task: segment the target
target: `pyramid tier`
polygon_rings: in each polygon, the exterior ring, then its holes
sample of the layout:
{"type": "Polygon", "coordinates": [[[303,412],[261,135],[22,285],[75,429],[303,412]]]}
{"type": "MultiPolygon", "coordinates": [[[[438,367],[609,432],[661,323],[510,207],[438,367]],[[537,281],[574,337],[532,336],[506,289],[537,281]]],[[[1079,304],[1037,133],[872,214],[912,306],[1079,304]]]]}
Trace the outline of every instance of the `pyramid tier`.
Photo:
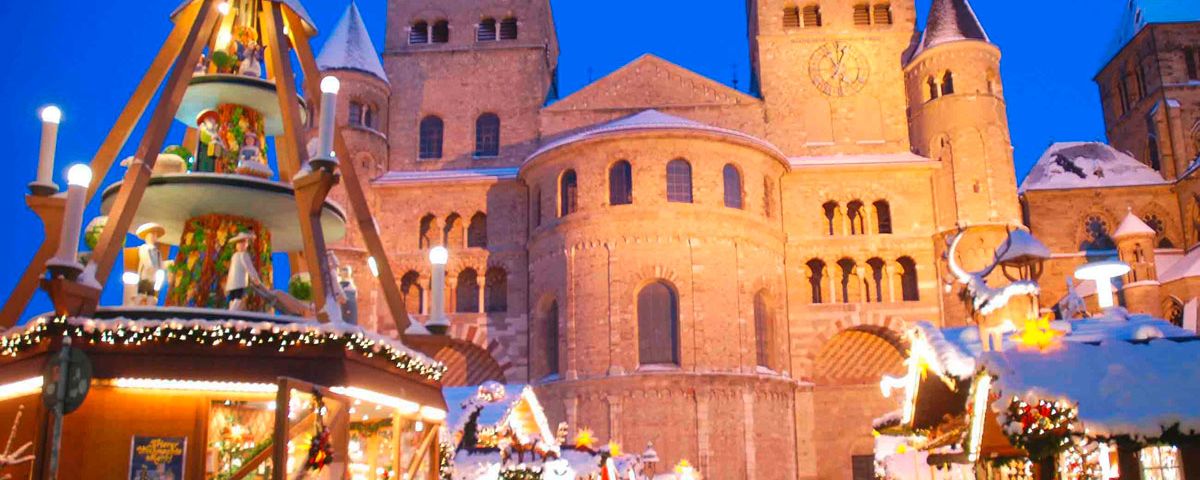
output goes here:
{"type": "MultiPolygon", "coordinates": [[[[265,132],[269,137],[283,134],[282,114],[278,99],[276,86],[273,82],[249,76],[229,74],[208,74],[196,76],[192,79],[176,114],[176,119],[191,127],[196,127],[199,115],[207,111],[216,110],[221,104],[241,105],[261,113],[265,122],[265,132]]],[[[307,113],[303,99],[297,96],[297,104],[300,110],[301,122],[305,122],[307,113]]]]}
{"type": "MultiPolygon", "coordinates": [[[[225,214],[251,218],[260,222],[272,233],[271,250],[275,252],[292,252],[303,250],[303,240],[293,188],[287,184],[240,175],[192,173],[161,175],[151,178],[130,227],[130,234],[139,226],[151,222],[161,224],[166,231],[161,242],[171,245],[178,245],[188,219],[208,214],[225,214]]],[[[334,242],[344,237],[346,232],[346,215],[341,207],[330,201],[325,201],[320,221],[327,241],[334,242]]],[[[118,182],[105,190],[102,195],[102,213],[108,214],[122,183],[118,182]]]]}

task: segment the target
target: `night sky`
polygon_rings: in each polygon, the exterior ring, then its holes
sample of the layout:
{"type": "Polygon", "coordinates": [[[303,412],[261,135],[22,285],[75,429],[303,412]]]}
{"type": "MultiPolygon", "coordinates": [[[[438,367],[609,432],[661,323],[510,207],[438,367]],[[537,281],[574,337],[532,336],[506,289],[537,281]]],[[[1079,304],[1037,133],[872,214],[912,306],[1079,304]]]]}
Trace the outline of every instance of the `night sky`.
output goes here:
{"type": "MultiPolygon", "coordinates": [[[[6,299],[43,237],[39,220],[25,207],[22,197],[35,175],[40,127],[37,111],[43,104],[58,104],[66,114],[59,133],[57,179],[61,185],[69,163],[89,162],[172,26],[167,15],[179,4],[178,0],[0,0],[0,45],[7,45],[0,81],[0,126],[7,152],[4,161],[11,167],[0,179],[0,213],[6,222],[0,235],[0,251],[8,258],[0,262],[0,297],[6,299]]],[[[973,5],[991,39],[1003,51],[1003,76],[1019,180],[1027,173],[1042,151],[1054,141],[1105,140],[1097,90],[1091,79],[1113,50],[1113,37],[1122,15],[1123,0],[975,0],[973,5]]],[[[561,47],[560,86],[564,97],[648,51],[725,84],[746,90],[750,73],[743,0],[608,0],[604,1],[552,0],[561,47]]],[[[330,32],[348,4],[343,0],[302,0],[320,28],[330,32]]],[[[386,0],[359,0],[359,5],[377,46],[383,43],[386,0]]],[[[105,304],[120,303],[116,268],[105,294],[105,304]]],[[[49,300],[39,291],[26,315],[49,310],[49,300]]],[[[919,24],[923,24],[931,0],[918,0],[919,24]]],[[[132,154],[140,135],[137,131],[119,158],[132,154]]],[[[107,182],[117,181],[125,169],[113,168],[107,182]]],[[[178,128],[167,144],[180,142],[183,128],[178,128]]],[[[98,213],[98,200],[89,206],[89,217],[98,213]]],[[[286,282],[287,274],[278,271],[277,279],[286,282]]],[[[313,46],[319,50],[322,37],[313,46]]]]}

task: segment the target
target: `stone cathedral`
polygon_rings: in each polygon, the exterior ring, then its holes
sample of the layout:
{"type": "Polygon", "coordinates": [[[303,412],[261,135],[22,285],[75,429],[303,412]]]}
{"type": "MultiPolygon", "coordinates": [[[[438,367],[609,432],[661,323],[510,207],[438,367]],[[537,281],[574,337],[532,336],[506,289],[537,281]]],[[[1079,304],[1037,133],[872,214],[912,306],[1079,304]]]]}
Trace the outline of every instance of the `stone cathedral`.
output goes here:
{"type": "MultiPolygon", "coordinates": [[[[969,233],[958,252],[967,268],[990,264],[996,244],[1031,215],[1033,230],[1070,264],[1092,233],[1085,210],[1050,208],[1046,195],[1090,198],[1087,181],[1064,191],[1017,186],[1000,67],[1001,53],[966,0],[934,0],[925,25],[918,25],[913,0],[746,0],[752,83],[748,92],[738,91],[648,53],[569,95],[557,88],[558,41],[549,0],[389,0],[384,51],[374,50],[356,6],[351,5],[320,54],[319,67],[340,78],[346,98],[338,114],[379,223],[412,320],[425,323],[432,308],[445,308],[452,326],[444,339],[404,338],[451,366],[445,385],[474,385],[488,380],[534,384],[553,425],[564,421],[637,452],[650,442],[668,466],[686,457],[711,479],[872,478],[872,420],[897,409],[900,401],[880,395],[881,375],[901,375],[907,344],[900,332],[917,321],[960,326],[969,316],[944,272],[945,239],[966,227],[969,233]],[[440,244],[449,248],[444,305],[431,307],[429,249],[440,244]]],[[[1143,154],[1147,111],[1162,142],[1190,124],[1170,121],[1177,109],[1169,100],[1131,104],[1134,120],[1117,120],[1120,65],[1101,73],[1116,148],[1139,148],[1128,160],[1158,176],[1156,185],[1135,187],[1159,198],[1150,209],[1135,201],[1130,211],[1156,215],[1176,257],[1196,241],[1195,229],[1181,229],[1183,191],[1166,192],[1186,175],[1196,147],[1159,148],[1153,169],[1143,154]]],[[[374,285],[360,235],[352,229],[335,251],[357,278],[360,324],[399,336],[374,285]]],[[[1126,207],[1123,199],[1093,221],[1116,228],[1126,207]]],[[[1195,122],[1198,87],[1192,86],[1189,116],[1195,122]]],[[[1051,306],[1066,287],[1046,293],[1051,306]]],[[[1165,294],[1145,302],[1159,309],[1165,294]]]]}

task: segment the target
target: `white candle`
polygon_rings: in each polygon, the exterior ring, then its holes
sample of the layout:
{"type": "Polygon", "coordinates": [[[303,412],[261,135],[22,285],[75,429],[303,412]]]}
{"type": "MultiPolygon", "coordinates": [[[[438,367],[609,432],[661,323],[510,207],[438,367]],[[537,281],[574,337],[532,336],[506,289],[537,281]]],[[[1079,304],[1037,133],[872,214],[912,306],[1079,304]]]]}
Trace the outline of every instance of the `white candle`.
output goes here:
{"type": "Polygon", "coordinates": [[[60,265],[77,265],[79,237],[82,226],[82,220],[87,190],[92,178],[92,171],[87,165],[77,164],[70,168],[67,175],[68,181],[67,202],[64,214],[59,246],[56,256],[50,261],[60,265]]]}
{"type": "Polygon", "coordinates": [[[337,96],[340,89],[340,82],[336,77],[328,76],[321,81],[320,86],[322,94],[319,129],[319,148],[317,154],[317,158],[333,160],[333,138],[335,127],[337,96]]]}
{"type": "Polygon", "coordinates": [[[44,107],[41,111],[42,129],[36,184],[57,190],[53,180],[54,161],[55,157],[58,128],[62,118],[62,111],[54,105],[44,107]]]}
{"type": "Polygon", "coordinates": [[[429,255],[432,266],[431,299],[430,318],[426,326],[429,327],[448,327],[448,323],[444,315],[445,266],[448,260],[448,253],[447,249],[441,246],[436,246],[431,249],[429,255]]]}

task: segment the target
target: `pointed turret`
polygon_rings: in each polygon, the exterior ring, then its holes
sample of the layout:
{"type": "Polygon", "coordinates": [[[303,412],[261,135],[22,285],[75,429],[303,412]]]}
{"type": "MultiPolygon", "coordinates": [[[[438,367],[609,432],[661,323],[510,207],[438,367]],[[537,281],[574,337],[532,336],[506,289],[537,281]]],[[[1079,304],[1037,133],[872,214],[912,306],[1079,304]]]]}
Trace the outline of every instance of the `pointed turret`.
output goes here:
{"type": "Polygon", "coordinates": [[[1120,260],[1129,265],[1130,271],[1124,277],[1121,288],[1124,306],[1132,312],[1148,314],[1157,316],[1161,314],[1160,309],[1161,290],[1156,268],[1155,241],[1157,232],[1139,217],[1129,208],[1128,213],[1111,236],[1115,240],[1120,260]]]}
{"type": "Polygon", "coordinates": [[[353,70],[367,73],[387,82],[387,75],[383,68],[378,54],[371,40],[365,24],[355,3],[351,2],[346,11],[324,45],[316,60],[318,66],[322,71],[339,70],[353,70]]]}
{"type": "Polygon", "coordinates": [[[988,37],[972,8],[967,0],[934,0],[930,12],[925,29],[913,57],[923,51],[945,43],[966,40],[974,40],[989,42],[988,37]]]}

